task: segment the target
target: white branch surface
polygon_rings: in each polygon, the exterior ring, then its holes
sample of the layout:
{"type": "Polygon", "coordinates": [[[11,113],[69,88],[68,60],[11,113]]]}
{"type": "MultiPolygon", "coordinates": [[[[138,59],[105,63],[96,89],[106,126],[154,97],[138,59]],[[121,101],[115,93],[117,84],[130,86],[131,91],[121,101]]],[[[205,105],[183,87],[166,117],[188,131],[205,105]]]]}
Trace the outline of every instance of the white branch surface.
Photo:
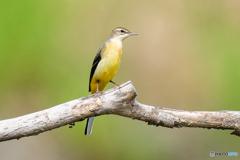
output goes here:
{"type": "Polygon", "coordinates": [[[140,120],[152,125],[167,127],[171,128],[192,127],[221,129],[234,130],[232,134],[240,136],[240,111],[221,111],[217,112],[197,111],[190,111],[176,110],[167,108],[157,107],[142,104],[136,101],[137,92],[130,80],[116,88],[108,90],[102,93],[92,95],[61,104],[51,108],[19,117],[0,121],[0,142],[34,135],[63,126],[94,116],[98,116],[106,114],[113,114],[140,120]]]}

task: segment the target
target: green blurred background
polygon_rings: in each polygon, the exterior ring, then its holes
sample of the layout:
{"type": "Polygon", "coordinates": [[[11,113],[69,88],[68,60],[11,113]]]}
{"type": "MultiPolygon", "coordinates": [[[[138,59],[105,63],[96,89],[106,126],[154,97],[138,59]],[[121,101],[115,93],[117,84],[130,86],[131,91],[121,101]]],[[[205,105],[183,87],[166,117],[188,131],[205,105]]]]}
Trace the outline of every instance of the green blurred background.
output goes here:
{"type": "MultiPolygon", "coordinates": [[[[88,90],[89,73],[93,59],[98,49],[108,38],[113,28],[121,26],[139,34],[139,36],[131,37],[124,41],[124,53],[120,70],[114,81],[119,83],[131,80],[135,86],[138,93],[137,101],[149,105],[188,110],[210,111],[227,110],[239,110],[240,100],[240,1],[234,0],[210,0],[181,1],[156,0],[144,1],[140,0],[116,1],[105,0],[101,1],[93,0],[86,1],[80,0],[44,0],[40,1],[30,0],[14,1],[0,0],[0,116],[1,120],[15,117],[41,110],[84,96],[89,95],[88,90]]],[[[31,160],[63,160],[68,159],[72,160],[141,159],[210,159],[210,151],[227,152],[236,152],[240,154],[239,137],[230,135],[230,131],[184,128],[180,129],[171,129],[160,127],[149,126],[145,123],[127,118],[111,115],[97,117],[94,124],[92,136],[84,136],[85,121],[77,123],[71,130],[66,126],[36,136],[0,143],[0,160],[14,160],[18,159],[31,160]]],[[[110,84],[106,88],[115,87],[110,84]]]]}

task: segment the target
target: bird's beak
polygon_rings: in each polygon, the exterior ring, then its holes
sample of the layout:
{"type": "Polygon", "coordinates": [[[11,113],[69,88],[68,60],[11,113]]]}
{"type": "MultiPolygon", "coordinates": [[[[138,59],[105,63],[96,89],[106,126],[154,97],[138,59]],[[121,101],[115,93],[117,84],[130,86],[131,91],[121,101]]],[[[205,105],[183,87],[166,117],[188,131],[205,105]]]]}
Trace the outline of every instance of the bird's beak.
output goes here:
{"type": "Polygon", "coordinates": [[[137,33],[131,32],[130,31],[129,35],[139,35],[137,33]]]}

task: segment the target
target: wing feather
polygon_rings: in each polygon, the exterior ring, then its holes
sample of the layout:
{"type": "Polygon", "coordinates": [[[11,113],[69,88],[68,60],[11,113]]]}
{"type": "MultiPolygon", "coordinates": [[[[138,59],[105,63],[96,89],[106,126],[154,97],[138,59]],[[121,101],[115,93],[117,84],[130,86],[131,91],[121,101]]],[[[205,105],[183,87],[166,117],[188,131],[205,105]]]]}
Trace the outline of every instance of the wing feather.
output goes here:
{"type": "Polygon", "coordinates": [[[94,59],[91,70],[90,74],[89,85],[89,92],[91,92],[91,86],[90,86],[92,78],[98,65],[101,60],[101,52],[105,45],[105,42],[99,49],[94,59]]]}

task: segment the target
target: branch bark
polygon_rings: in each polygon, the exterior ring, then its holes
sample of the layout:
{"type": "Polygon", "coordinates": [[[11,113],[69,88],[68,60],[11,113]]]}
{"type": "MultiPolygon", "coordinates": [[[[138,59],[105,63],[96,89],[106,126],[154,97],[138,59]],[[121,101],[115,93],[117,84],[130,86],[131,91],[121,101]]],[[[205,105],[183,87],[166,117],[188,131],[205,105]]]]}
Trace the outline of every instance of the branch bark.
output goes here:
{"type": "Polygon", "coordinates": [[[140,121],[144,121],[151,125],[161,126],[165,127],[174,128],[188,127],[201,128],[231,130],[235,131],[231,133],[240,137],[240,111],[221,111],[217,112],[197,111],[188,111],[178,110],[160,107],[156,107],[142,104],[136,101],[137,92],[130,80],[116,88],[110,89],[100,94],[96,94],[70,101],[48,109],[22,116],[15,118],[0,121],[0,142],[34,135],[76,122],[81,121],[89,117],[109,114],[113,114],[140,120],[140,121]]]}

